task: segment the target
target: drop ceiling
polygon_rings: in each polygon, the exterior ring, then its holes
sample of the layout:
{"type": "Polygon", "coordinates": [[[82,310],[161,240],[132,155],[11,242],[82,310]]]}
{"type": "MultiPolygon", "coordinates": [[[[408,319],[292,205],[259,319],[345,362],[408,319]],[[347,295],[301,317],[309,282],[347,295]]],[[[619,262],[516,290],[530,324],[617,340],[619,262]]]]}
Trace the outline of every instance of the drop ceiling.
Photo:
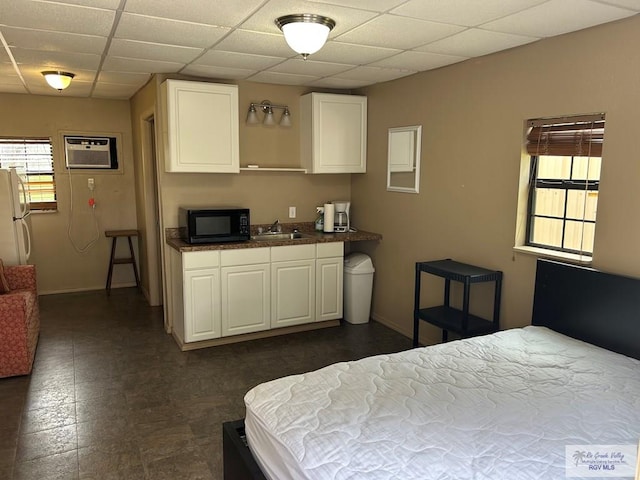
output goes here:
{"type": "Polygon", "coordinates": [[[632,16],[640,13],[640,0],[230,0],[0,0],[0,92],[120,99],[130,98],[155,73],[177,73],[209,78],[328,88],[351,89],[391,80],[551,37],[632,16]],[[294,13],[313,13],[331,17],[337,22],[325,46],[305,62],[289,48],[274,22],[277,17],[294,13]],[[77,74],[69,89],[59,93],[47,86],[40,72],[52,68],[77,74]]]}

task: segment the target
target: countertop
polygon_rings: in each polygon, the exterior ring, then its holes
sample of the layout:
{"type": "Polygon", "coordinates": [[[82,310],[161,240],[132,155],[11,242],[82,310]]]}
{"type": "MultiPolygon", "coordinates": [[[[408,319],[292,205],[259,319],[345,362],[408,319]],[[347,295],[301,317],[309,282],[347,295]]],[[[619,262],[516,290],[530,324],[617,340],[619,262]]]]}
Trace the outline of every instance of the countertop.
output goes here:
{"type": "MultiPolygon", "coordinates": [[[[166,241],[169,246],[180,252],[186,252],[251,248],[308,244],[338,242],[380,241],[383,235],[371,232],[362,231],[343,233],[325,233],[301,228],[298,230],[308,236],[307,238],[280,240],[259,241],[251,240],[241,242],[237,242],[206,244],[196,245],[188,244],[178,237],[178,229],[166,229],[166,241]]],[[[289,232],[293,230],[287,229],[285,224],[283,230],[285,232],[289,232]]]]}

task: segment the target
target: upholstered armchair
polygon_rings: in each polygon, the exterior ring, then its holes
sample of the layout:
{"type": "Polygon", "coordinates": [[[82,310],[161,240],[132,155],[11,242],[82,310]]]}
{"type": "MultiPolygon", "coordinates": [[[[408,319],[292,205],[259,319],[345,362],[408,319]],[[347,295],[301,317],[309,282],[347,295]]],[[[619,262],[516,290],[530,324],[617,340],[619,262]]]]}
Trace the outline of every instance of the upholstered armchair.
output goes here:
{"type": "MultiPolygon", "coordinates": [[[[8,287],[8,292],[0,294],[0,377],[30,374],[32,367],[39,335],[40,325],[35,266],[31,265],[4,266],[4,287],[8,287]]],[[[0,276],[2,269],[0,263],[0,276]]]]}

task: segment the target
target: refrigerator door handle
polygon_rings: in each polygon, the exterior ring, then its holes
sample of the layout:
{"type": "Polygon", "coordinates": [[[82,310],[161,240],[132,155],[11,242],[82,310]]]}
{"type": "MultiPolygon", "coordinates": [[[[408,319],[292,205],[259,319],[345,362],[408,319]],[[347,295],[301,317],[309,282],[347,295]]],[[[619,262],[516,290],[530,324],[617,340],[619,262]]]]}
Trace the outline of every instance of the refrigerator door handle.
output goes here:
{"type": "Polygon", "coordinates": [[[19,185],[19,194],[22,198],[21,199],[21,217],[24,218],[29,213],[30,209],[29,199],[28,198],[27,187],[22,179],[19,175],[16,175],[19,185]]]}
{"type": "Polygon", "coordinates": [[[25,238],[25,262],[29,259],[31,250],[31,243],[30,232],[29,227],[24,218],[19,220],[24,230],[26,235],[25,238]]]}

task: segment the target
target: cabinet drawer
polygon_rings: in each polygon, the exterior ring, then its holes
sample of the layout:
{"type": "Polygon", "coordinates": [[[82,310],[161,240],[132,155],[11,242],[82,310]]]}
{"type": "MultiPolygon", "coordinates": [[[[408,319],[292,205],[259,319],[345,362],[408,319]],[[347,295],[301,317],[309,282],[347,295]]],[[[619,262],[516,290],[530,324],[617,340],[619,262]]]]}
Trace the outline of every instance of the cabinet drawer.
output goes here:
{"type": "Polygon", "coordinates": [[[306,245],[283,246],[271,247],[271,262],[311,259],[314,259],[316,254],[315,245],[313,244],[304,244],[306,245]]]}
{"type": "Polygon", "coordinates": [[[244,248],[232,250],[225,250],[221,251],[221,265],[224,266],[249,265],[253,264],[266,263],[270,262],[270,247],[263,247],[261,248],[244,248]]]}
{"type": "Polygon", "coordinates": [[[317,243],[317,252],[316,254],[317,258],[323,258],[336,257],[343,256],[344,252],[344,242],[333,242],[329,243],[317,243]]]}
{"type": "Polygon", "coordinates": [[[203,268],[218,267],[220,263],[219,251],[202,251],[198,252],[186,252],[182,254],[183,267],[185,270],[192,269],[203,268]]]}

